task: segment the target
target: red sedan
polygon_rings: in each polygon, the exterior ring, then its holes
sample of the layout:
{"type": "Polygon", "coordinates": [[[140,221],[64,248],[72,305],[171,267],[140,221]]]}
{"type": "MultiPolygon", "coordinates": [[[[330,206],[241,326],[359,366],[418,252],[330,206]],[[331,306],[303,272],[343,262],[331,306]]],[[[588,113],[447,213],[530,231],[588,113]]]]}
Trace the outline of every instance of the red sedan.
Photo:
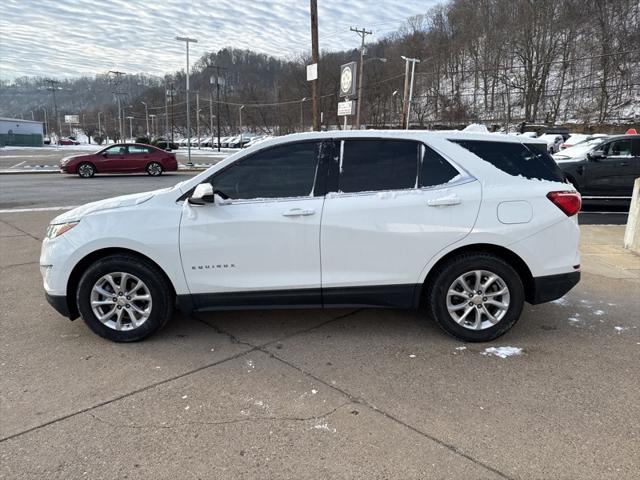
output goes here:
{"type": "Polygon", "coordinates": [[[97,173],[132,173],[145,172],[155,177],[166,171],[177,171],[177,162],[175,154],[167,152],[152,146],[143,144],[116,144],[105,148],[94,153],[81,155],[75,155],[64,158],[60,161],[60,169],[66,173],[77,173],[80,177],[87,178],[93,177],[97,173]]]}

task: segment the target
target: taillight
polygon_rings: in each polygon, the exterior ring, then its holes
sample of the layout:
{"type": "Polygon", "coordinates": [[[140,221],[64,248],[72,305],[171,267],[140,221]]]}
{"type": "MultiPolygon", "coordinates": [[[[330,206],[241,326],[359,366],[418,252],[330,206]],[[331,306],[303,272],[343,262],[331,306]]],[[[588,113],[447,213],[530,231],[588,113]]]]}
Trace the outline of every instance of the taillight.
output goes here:
{"type": "Polygon", "coordinates": [[[579,193],[572,191],[560,191],[558,192],[550,192],[546,195],[548,199],[568,216],[572,216],[579,212],[581,205],[581,198],[579,193]]]}

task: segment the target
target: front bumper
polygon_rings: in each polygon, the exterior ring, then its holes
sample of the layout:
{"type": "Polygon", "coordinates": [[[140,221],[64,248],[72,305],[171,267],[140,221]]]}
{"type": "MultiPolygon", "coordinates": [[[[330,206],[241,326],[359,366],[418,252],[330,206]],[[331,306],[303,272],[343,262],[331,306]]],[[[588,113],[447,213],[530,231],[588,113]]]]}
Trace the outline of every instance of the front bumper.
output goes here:
{"type": "Polygon", "coordinates": [[[579,270],[574,272],[538,277],[534,277],[534,292],[529,303],[534,304],[538,304],[548,302],[560,298],[572,289],[580,280],[581,274],[579,270]]]}
{"type": "Polygon", "coordinates": [[[76,319],[79,316],[77,311],[71,311],[68,304],[66,295],[52,295],[45,292],[45,296],[47,301],[57,312],[66,317],[72,320],[76,319]]]}

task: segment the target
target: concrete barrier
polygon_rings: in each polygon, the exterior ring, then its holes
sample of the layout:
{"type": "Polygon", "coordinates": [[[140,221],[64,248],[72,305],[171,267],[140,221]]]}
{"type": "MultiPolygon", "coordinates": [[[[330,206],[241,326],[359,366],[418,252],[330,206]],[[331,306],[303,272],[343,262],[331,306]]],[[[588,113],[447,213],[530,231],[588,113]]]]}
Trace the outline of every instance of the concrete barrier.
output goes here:
{"type": "Polygon", "coordinates": [[[632,200],[629,212],[624,238],[624,247],[639,255],[640,253],[640,178],[635,179],[632,200]]]}

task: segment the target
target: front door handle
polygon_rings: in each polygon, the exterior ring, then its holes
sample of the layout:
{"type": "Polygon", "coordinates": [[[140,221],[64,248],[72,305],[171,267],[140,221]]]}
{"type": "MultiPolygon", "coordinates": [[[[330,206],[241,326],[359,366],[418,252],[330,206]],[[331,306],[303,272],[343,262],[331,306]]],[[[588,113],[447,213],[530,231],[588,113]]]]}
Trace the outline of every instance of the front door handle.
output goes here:
{"type": "Polygon", "coordinates": [[[315,214],[315,210],[311,209],[292,208],[292,209],[286,211],[281,214],[284,216],[290,217],[301,216],[309,216],[315,214]]]}
{"type": "Polygon", "coordinates": [[[428,206],[447,206],[456,205],[461,203],[461,199],[455,195],[448,196],[439,198],[431,199],[427,201],[428,206]]]}
{"type": "Polygon", "coordinates": [[[620,166],[627,166],[630,164],[627,162],[622,162],[621,161],[620,166]]]}

